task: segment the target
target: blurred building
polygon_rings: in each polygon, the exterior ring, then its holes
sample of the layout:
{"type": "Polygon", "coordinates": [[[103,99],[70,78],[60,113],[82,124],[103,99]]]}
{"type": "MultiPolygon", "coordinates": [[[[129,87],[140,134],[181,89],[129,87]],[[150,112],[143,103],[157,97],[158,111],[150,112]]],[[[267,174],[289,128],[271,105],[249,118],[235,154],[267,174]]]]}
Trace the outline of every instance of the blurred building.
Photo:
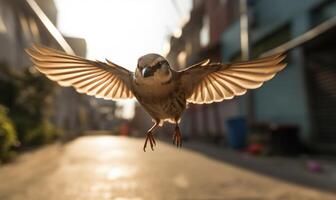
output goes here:
{"type": "MultiPolygon", "coordinates": [[[[34,43],[40,43],[52,47],[60,49],[59,45],[49,31],[43,24],[40,17],[35,13],[26,1],[14,0],[1,0],[0,3],[0,61],[18,70],[25,68],[31,67],[32,64],[24,51],[25,48],[30,47],[34,43]]],[[[53,107],[53,112],[52,121],[59,127],[65,130],[68,136],[71,137],[77,134],[82,130],[97,128],[99,125],[99,110],[92,107],[92,98],[78,93],[72,88],[65,88],[57,87],[55,96],[52,101],[53,107]]],[[[37,4],[42,10],[53,24],[57,24],[57,10],[53,0],[35,0],[37,4]]],[[[65,39],[73,49],[78,56],[86,57],[86,43],[84,39],[67,37],[65,39]]]]}
{"type": "MultiPolygon", "coordinates": [[[[248,14],[250,21],[250,27],[252,58],[258,57],[265,52],[270,53],[282,50],[290,50],[288,54],[288,67],[277,76],[259,89],[252,92],[252,99],[254,122],[262,122],[295,125],[299,127],[301,141],[309,146],[317,149],[336,150],[336,117],[335,113],[336,105],[335,97],[336,80],[335,72],[336,60],[334,56],[335,32],[336,2],[331,0],[315,0],[301,1],[279,0],[248,0],[249,8],[248,14]]],[[[182,34],[179,38],[171,37],[171,49],[168,55],[170,61],[174,66],[184,67],[209,57],[213,61],[220,60],[225,62],[239,60],[241,55],[240,44],[239,0],[220,0],[208,1],[194,0],[194,5],[190,19],[182,28],[182,34]]],[[[221,135],[226,132],[225,121],[228,117],[241,115],[246,116],[246,103],[247,99],[243,96],[218,104],[195,107],[186,113],[187,117],[185,128],[194,134],[204,134],[214,132],[221,135]]]]}
{"type": "MultiPolygon", "coordinates": [[[[221,51],[222,47],[221,38],[222,34],[232,21],[239,17],[238,6],[238,1],[219,1],[221,0],[207,1],[195,0],[193,3],[193,8],[190,14],[190,19],[182,28],[182,33],[180,37],[176,37],[172,36],[170,42],[170,50],[167,57],[171,65],[178,69],[186,67],[201,61],[205,59],[209,58],[214,62],[223,60],[221,51]]],[[[236,98],[235,100],[228,101],[224,104],[220,103],[198,106],[190,105],[190,108],[186,111],[185,116],[182,121],[182,128],[184,133],[194,137],[208,137],[216,140],[222,138],[226,128],[225,121],[230,117],[238,115],[239,111],[236,98]]]]}
{"type": "Polygon", "coordinates": [[[152,121],[150,115],[146,113],[146,112],[139,103],[136,103],[135,106],[135,110],[134,112],[135,114],[133,118],[130,123],[130,126],[132,130],[132,134],[135,136],[144,136],[147,131],[154,123],[152,121]]]}

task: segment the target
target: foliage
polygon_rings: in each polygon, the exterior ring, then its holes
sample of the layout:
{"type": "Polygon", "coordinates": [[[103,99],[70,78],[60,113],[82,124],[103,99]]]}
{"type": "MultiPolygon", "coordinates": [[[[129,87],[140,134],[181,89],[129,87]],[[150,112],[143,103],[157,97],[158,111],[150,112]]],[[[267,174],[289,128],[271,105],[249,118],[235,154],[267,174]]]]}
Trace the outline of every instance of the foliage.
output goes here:
{"type": "Polygon", "coordinates": [[[15,71],[11,68],[4,65],[0,65],[0,92],[7,95],[0,95],[0,103],[6,106],[9,110],[9,117],[12,119],[17,131],[19,141],[24,145],[36,145],[49,142],[60,134],[60,131],[56,130],[48,121],[50,117],[51,97],[53,94],[54,85],[44,77],[38,73],[32,68],[28,68],[15,71]]]}
{"type": "Polygon", "coordinates": [[[42,121],[39,125],[32,129],[28,130],[24,136],[24,141],[25,141],[32,145],[39,145],[52,142],[53,141],[57,138],[62,135],[62,131],[56,128],[48,121],[42,121]]]}
{"type": "Polygon", "coordinates": [[[18,145],[17,134],[16,136],[16,131],[12,122],[7,115],[6,111],[4,107],[0,106],[0,161],[9,159],[13,154],[13,151],[11,151],[11,148],[17,145],[18,145]]]}

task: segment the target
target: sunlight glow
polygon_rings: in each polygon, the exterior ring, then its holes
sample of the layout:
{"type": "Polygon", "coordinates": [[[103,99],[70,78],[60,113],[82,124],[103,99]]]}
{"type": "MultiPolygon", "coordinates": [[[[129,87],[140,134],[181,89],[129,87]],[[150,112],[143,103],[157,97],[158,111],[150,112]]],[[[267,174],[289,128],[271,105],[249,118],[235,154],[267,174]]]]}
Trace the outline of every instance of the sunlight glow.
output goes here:
{"type": "Polygon", "coordinates": [[[106,178],[109,180],[116,180],[122,178],[126,178],[134,176],[136,172],[136,168],[134,168],[127,166],[115,166],[111,168],[106,175],[106,178]]]}
{"type": "Polygon", "coordinates": [[[182,14],[177,11],[171,0],[145,0],[71,0],[55,0],[59,12],[58,19],[58,26],[65,35],[80,37],[85,38],[87,42],[88,52],[88,57],[92,59],[98,59],[103,60],[107,58],[114,62],[134,71],[138,57],[148,53],[163,53],[164,49],[164,45],[169,35],[180,31],[180,25],[184,23],[189,17],[189,12],[191,8],[191,0],[177,1],[182,14]]]}

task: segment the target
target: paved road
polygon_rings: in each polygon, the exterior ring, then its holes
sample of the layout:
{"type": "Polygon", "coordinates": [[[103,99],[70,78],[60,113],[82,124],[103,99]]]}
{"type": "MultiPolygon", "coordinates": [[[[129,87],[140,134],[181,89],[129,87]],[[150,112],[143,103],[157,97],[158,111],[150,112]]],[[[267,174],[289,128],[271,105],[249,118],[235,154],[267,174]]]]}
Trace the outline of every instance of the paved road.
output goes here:
{"type": "Polygon", "coordinates": [[[65,145],[51,145],[42,149],[22,155],[16,162],[0,167],[0,200],[102,200],[106,199],[125,200],[169,199],[212,200],[262,200],[266,199],[289,200],[323,200],[335,200],[333,195],[286,183],[269,177],[259,175],[212,159],[195,152],[185,149],[179,149],[159,141],[155,152],[148,151],[147,153],[142,152],[143,139],[106,136],[85,136],[77,139],[65,145]]]}

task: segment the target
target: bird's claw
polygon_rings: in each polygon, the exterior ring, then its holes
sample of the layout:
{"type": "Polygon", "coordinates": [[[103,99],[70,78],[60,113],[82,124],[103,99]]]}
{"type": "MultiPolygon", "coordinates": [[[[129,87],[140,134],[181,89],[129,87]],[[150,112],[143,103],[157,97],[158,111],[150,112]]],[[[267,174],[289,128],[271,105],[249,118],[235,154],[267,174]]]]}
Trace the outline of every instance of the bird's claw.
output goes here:
{"type": "Polygon", "coordinates": [[[150,131],[148,134],[147,132],[146,138],[143,149],[144,152],[146,152],[147,142],[149,141],[151,149],[152,149],[153,152],[154,150],[154,146],[156,146],[156,142],[152,133],[150,131]]]}
{"type": "Polygon", "coordinates": [[[179,127],[177,127],[176,126],[175,131],[173,135],[173,144],[177,146],[177,147],[181,147],[182,145],[182,140],[181,133],[179,127]]]}

